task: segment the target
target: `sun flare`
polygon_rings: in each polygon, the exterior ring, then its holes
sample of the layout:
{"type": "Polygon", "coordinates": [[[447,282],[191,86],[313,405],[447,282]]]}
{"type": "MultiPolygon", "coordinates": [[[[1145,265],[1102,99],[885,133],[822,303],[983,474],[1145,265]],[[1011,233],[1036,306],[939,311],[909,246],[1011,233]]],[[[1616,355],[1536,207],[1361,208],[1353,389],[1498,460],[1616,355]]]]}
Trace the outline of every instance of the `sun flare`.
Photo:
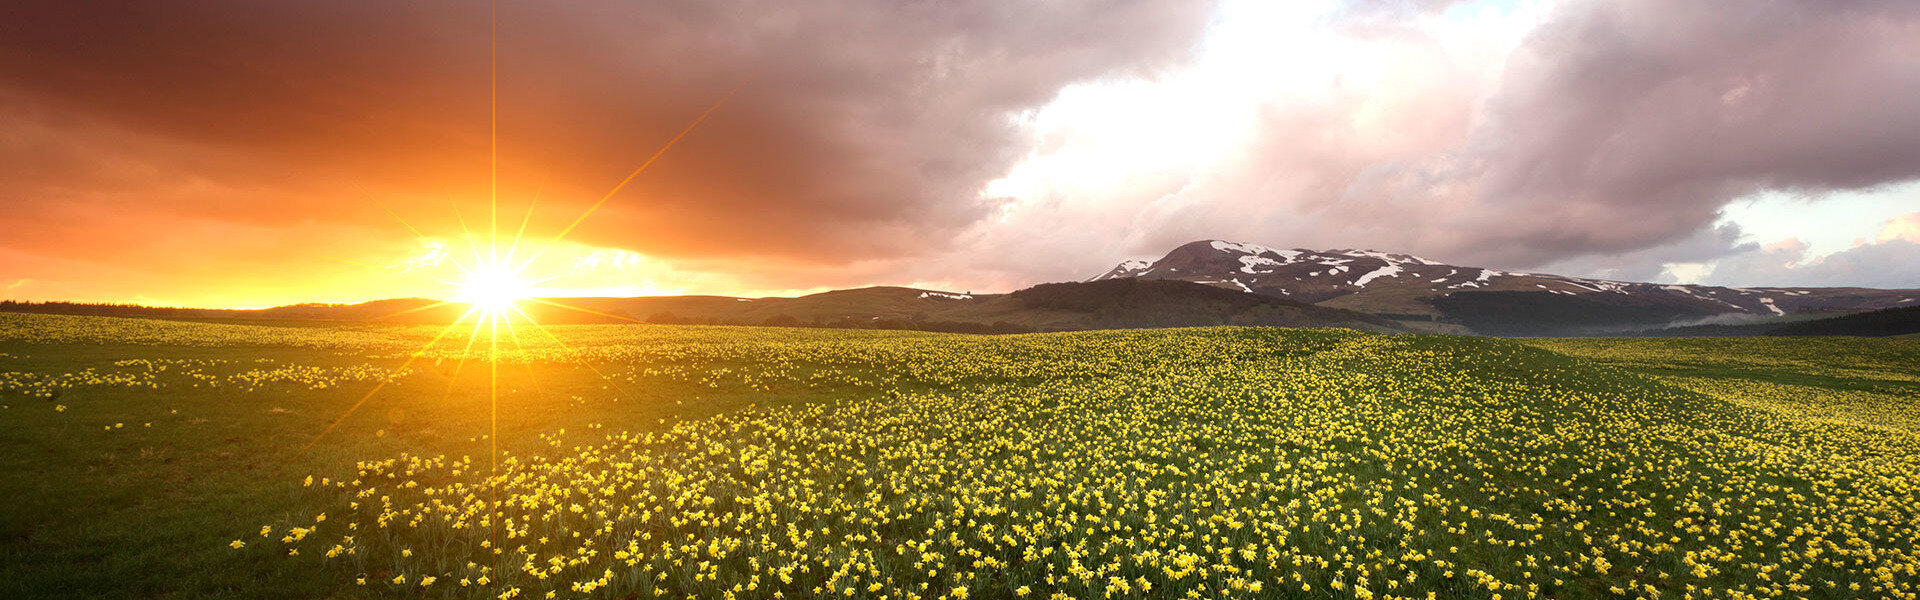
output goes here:
{"type": "Polygon", "coordinates": [[[458,300],[472,305],[477,309],[493,313],[511,311],[519,301],[533,297],[535,290],[533,284],[522,277],[518,271],[505,265],[492,265],[474,269],[467,274],[467,279],[459,284],[458,300]]]}

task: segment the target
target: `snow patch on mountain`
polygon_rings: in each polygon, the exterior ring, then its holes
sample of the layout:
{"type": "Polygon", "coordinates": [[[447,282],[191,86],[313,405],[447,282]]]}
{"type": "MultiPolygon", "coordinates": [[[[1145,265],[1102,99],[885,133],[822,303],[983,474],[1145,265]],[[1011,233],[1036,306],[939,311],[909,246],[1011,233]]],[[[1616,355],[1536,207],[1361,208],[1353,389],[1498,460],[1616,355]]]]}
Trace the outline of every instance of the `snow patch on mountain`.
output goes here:
{"type": "Polygon", "coordinates": [[[1258,255],[1240,256],[1239,260],[1242,264],[1241,272],[1252,274],[1270,273],[1276,268],[1290,263],[1290,261],[1278,261],[1258,255]],[[1263,270],[1259,267],[1268,267],[1263,270]]]}
{"type": "Polygon", "coordinates": [[[1374,270],[1363,275],[1354,281],[1353,285],[1360,287],[1364,287],[1370,282],[1378,278],[1385,277],[1397,277],[1402,270],[1400,266],[1392,264],[1374,270]]]}
{"type": "Polygon", "coordinates": [[[1153,263],[1151,261],[1134,259],[1124,261],[1106,273],[1091,278],[1086,281],[1098,281],[1108,279],[1128,278],[1141,276],[1151,272],[1153,263]]]}
{"type": "Polygon", "coordinates": [[[1409,254],[1395,254],[1369,250],[1344,249],[1332,251],[1332,253],[1355,257],[1375,258],[1391,265],[1403,265],[1407,264],[1418,265],[1442,265],[1440,263],[1409,254]]]}
{"type": "Polygon", "coordinates": [[[1227,251],[1255,255],[1270,253],[1278,253],[1274,249],[1254,244],[1222,241],[1220,240],[1212,240],[1209,245],[1214,249],[1220,251],[1227,251]]]}

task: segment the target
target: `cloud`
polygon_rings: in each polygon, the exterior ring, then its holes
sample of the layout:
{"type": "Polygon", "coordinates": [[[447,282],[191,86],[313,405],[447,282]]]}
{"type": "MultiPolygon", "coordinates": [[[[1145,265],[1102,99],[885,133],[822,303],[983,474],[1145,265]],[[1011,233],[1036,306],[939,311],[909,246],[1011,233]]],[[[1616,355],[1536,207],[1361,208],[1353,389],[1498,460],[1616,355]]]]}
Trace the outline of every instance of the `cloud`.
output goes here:
{"type": "MultiPolygon", "coordinates": [[[[1715,227],[1728,201],[1760,190],[1789,190],[1815,197],[1832,190],[1870,190],[1920,177],[1920,112],[1920,73],[1910,59],[1920,47],[1920,5],[1904,2],[1609,2],[1574,0],[1501,13],[1485,3],[1378,3],[1314,18],[1300,31],[1269,27],[1267,34],[1284,40],[1237,50],[1253,57],[1202,56],[1199,69],[1220,68],[1248,83],[1226,90],[1247,97],[1246,135],[1204,162],[1168,158],[1097,182],[1055,172],[1011,205],[1007,227],[988,223],[975,236],[983,253],[1011,242],[1017,253],[1101,257],[1076,266],[1073,275],[1097,272],[1121,257],[1153,256],[1185,240],[1220,238],[1319,248],[1358,246],[1415,253],[1456,263],[1525,269],[1564,265],[1631,278],[1659,273],[1659,265],[1744,251],[1715,227]],[[1076,230],[1045,242],[1020,239],[1019,232],[1046,221],[1076,223],[1076,230]],[[1261,85],[1263,75],[1286,83],[1261,85]]],[[[1083,126],[1062,126],[1024,167],[1041,170],[1109,150],[1081,150],[1073,138],[1083,126]]],[[[1188,106],[1190,113],[1231,113],[1242,106],[1216,101],[1188,106]]],[[[1049,263],[1028,268],[1055,278],[1070,275],[1049,263]]],[[[1146,85],[1118,96],[1163,94],[1146,85]]]]}
{"type": "MultiPolygon", "coordinates": [[[[529,232],[557,232],[730,89],[729,101],[571,235],[585,248],[640,254],[665,288],[726,293],[904,283],[993,291],[1099,273],[1121,258],[1155,256],[1182,242],[1211,237],[1314,248],[1367,247],[1503,269],[1563,268],[1633,280],[1671,263],[1722,262],[1714,277],[1770,276],[1765,263],[1788,255],[1743,245],[1734,229],[1715,228],[1729,200],[1759,191],[1871,190],[1920,177],[1920,73],[1920,4],[1896,0],[1743,2],[1379,0],[1335,5],[1252,1],[1112,0],[1006,3],[807,0],[503,3],[499,17],[499,158],[503,216],[489,213],[489,15],[467,2],[254,3],[234,1],[193,4],[18,3],[0,9],[0,228],[0,273],[34,280],[37,292],[109,299],[222,286],[291,295],[344,286],[333,298],[383,296],[345,263],[394,264],[418,253],[419,243],[385,208],[432,238],[519,220],[530,199],[529,232]]],[[[1899,268],[1840,270],[1847,261],[1894,260],[1912,228],[1845,253],[1822,277],[1882,282],[1899,268]]]]}
{"type": "Polygon", "coordinates": [[[1878,236],[1870,240],[1863,240],[1854,247],[1822,256],[1810,256],[1808,244],[1792,238],[1761,246],[1749,244],[1743,251],[1712,261],[1711,270],[1704,278],[1707,283],[1735,286],[1875,287],[1882,288],[1920,289],[1920,237],[1916,237],[1915,225],[1920,223],[1920,211],[1889,219],[1878,236]]]}
{"type": "Polygon", "coordinates": [[[1890,2],[1700,2],[1684,4],[1632,1],[1565,4],[1509,56],[1501,90],[1489,102],[1490,118],[1468,141],[1468,170],[1426,167],[1419,172],[1474,192],[1464,200],[1463,215],[1502,218],[1505,228],[1476,236],[1478,245],[1505,244],[1509,250],[1478,249],[1475,253],[1523,263],[1573,254],[1637,249],[1678,239],[1709,226],[1730,199],[1761,189],[1829,190],[1866,188],[1920,177],[1920,115],[1902,107],[1920,100],[1920,72],[1912,69],[1911,55],[1920,45],[1920,5],[1890,2]]]}
{"type": "Polygon", "coordinates": [[[1809,260],[1804,244],[1792,240],[1715,261],[1703,283],[1744,287],[1769,286],[1841,287],[1863,287],[1905,289],[1920,289],[1920,244],[1904,240],[1895,240],[1864,245],[1809,260]]]}
{"type": "Polygon", "coordinates": [[[1499,86],[1483,105],[1483,118],[1458,146],[1432,158],[1381,167],[1346,192],[1341,201],[1372,207],[1436,207],[1443,223],[1414,237],[1433,251],[1492,263],[1528,265],[1579,255],[1628,252],[1674,242],[1711,227],[1720,208],[1733,198],[1762,189],[1828,190],[1865,188],[1920,177],[1920,116],[1902,107],[1920,100],[1920,73],[1911,68],[1912,50],[1920,45],[1920,10],[1910,3],[1748,2],[1627,2],[1570,2],[1557,7],[1506,59],[1499,86]]]}
{"type": "MultiPolygon", "coordinates": [[[[1100,0],[1024,3],[895,2],[875,0],[674,0],[642,3],[503,3],[499,15],[499,161],[503,203],[513,211],[539,193],[534,230],[557,232],[729,89],[739,89],[724,106],[573,234],[587,243],[673,259],[755,258],[831,267],[878,255],[907,256],[931,252],[989,210],[975,192],[1019,156],[1013,113],[1043,104],[1067,83],[1167,69],[1182,62],[1211,12],[1209,2],[1100,0]]],[[[6,242],[15,251],[71,259],[111,262],[145,245],[126,229],[110,230],[112,213],[272,227],[295,221],[403,232],[381,206],[436,234],[459,230],[449,204],[462,204],[471,227],[485,221],[489,175],[489,16],[483,4],[434,0],[418,2],[148,4],[110,7],[85,3],[16,4],[0,10],[0,108],[9,123],[0,139],[1,227],[40,233],[6,242]]],[[[217,242],[180,262],[223,260],[217,242]]]]}
{"type": "Polygon", "coordinates": [[[1892,218],[1874,238],[1876,242],[1886,242],[1896,240],[1903,240],[1909,242],[1920,243],[1920,212],[1911,212],[1892,218]]]}

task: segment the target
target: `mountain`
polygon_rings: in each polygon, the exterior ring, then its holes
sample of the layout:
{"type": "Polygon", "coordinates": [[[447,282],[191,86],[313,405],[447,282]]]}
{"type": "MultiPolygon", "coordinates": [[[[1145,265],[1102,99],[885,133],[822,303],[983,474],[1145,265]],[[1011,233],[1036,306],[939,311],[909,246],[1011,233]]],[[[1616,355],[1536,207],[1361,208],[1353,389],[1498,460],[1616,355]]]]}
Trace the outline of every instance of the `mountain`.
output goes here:
{"type": "Polygon", "coordinates": [[[1758,318],[1813,312],[1860,311],[1920,304],[1920,290],[1885,290],[1862,288],[1747,288],[1639,283],[1451,265],[1411,255],[1364,250],[1277,249],[1251,244],[1206,239],[1179,246],[1157,261],[1129,260],[1088,281],[1126,279],[1177,280],[1380,315],[1404,321],[1440,323],[1495,335],[1616,333],[1747,316],[1758,318]]]}

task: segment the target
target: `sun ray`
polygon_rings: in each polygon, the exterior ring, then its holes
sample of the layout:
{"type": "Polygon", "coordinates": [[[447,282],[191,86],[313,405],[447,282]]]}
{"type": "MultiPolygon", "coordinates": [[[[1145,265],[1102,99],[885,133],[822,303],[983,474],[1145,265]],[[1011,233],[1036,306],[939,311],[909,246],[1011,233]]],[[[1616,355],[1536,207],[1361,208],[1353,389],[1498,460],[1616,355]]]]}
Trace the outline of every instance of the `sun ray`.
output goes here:
{"type": "Polygon", "coordinates": [[[490,217],[489,238],[491,259],[498,262],[498,158],[499,154],[498,115],[499,98],[498,89],[498,1],[490,3],[490,57],[489,74],[490,112],[489,199],[490,217]]]}
{"type": "Polygon", "coordinates": [[[502,308],[502,313],[496,321],[500,325],[504,325],[507,329],[509,334],[509,338],[513,341],[515,349],[524,352],[526,348],[520,341],[512,319],[507,316],[508,313],[515,314],[519,314],[524,318],[525,316],[516,305],[508,305],[502,308]]]}
{"type": "MultiPolygon", "coordinates": [[[[467,245],[473,256],[474,265],[486,264],[486,258],[480,254],[479,247],[474,240],[475,234],[468,224],[459,206],[457,201],[449,201],[461,234],[461,238],[467,245]]],[[[464,272],[471,272],[469,268],[454,257],[453,253],[449,253],[448,260],[464,272]]]]}
{"type": "MultiPolygon", "coordinates": [[[[529,202],[527,209],[508,249],[504,262],[512,264],[534,213],[544,187],[537,189],[533,197],[529,202]]],[[[530,260],[526,264],[518,265],[521,270],[532,264],[530,260]]]]}
{"type": "Polygon", "coordinates": [[[553,243],[558,243],[563,239],[676,144],[705,120],[738,91],[743,84],[737,84],[703,112],[659,149],[649,157],[601,198],[590,206],[577,218],[552,238],[553,243]]]}
{"type": "MultiPolygon", "coordinates": [[[[485,321],[475,317],[473,330],[469,332],[466,345],[462,350],[460,367],[464,367],[465,361],[473,354],[473,349],[476,342],[480,336],[480,331],[485,321]]],[[[468,315],[473,315],[476,309],[469,309],[468,315]]],[[[463,316],[460,321],[455,322],[463,322],[467,316],[463,316]]],[[[458,374],[459,366],[456,369],[456,375],[458,374]]]]}
{"type": "Polygon", "coordinates": [[[369,197],[369,201],[400,223],[415,235],[417,239],[426,240],[430,238],[386,205],[381,203],[369,197]]]}
{"type": "MultiPolygon", "coordinates": [[[[489,235],[492,239],[494,260],[498,261],[498,56],[499,50],[498,27],[499,0],[489,2],[490,87],[490,203],[493,222],[489,235]]],[[[489,357],[491,374],[489,415],[490,419],[489,448],[490,478],[498,478],[498,384],[497,325],[490,342],[495,350],[489,357]]],[[[489,484],[491,505],[488,511],[488,521],[495,524],[488,528],[491,544],[497,548],[499,541],[497,522],[499,516],[498,485],[489,484]]],[[[497,572],[501,560],[500,555],[496,553],[493,560],[497,572]]],[[[505,306],[513,307],[510,300],[505,306]]]]}
{"type": "Polygon", "coordinates": [[[615,390],[618,395],[625,397],[631,397],[620,384],[595,367],[582,355],[576,352],[573,347],[545,326],[529,318],[528,323],[538,330],[545,334],[570,355],[580,356],[579,362],[615,390]]]}
{"type": "Polygon", "coordinates": [[[380,319],[389,319],[409,314],[433,309],[453,304],[452,302],[442,301],[437,301],[430,304],[404,310],[382,316],[380,319]]]}
{"type": "Polygon", "coordinates": [[[339,417],[335,419],[317,435],[287,459],[280,467],[275,470],[276,474],[301,456],[337,427],[381,390],[398,377],[398,373],[404,372],[430,348],[454,329],[458,321],[441,329],[439,333],[422,346],[421,350],[410,353],[401,366],[388,376],[382,379],[370,390],[351,406],[339,417]]]}
{"type": "Polygon", "coordinates": [[[570,305],[562,303],[552,299],[534,298],[527,298],[528,301],[583,313],[589,314],[641,324],[649,324],[648,322],[625,316],[602,312],[570,305]]]}

